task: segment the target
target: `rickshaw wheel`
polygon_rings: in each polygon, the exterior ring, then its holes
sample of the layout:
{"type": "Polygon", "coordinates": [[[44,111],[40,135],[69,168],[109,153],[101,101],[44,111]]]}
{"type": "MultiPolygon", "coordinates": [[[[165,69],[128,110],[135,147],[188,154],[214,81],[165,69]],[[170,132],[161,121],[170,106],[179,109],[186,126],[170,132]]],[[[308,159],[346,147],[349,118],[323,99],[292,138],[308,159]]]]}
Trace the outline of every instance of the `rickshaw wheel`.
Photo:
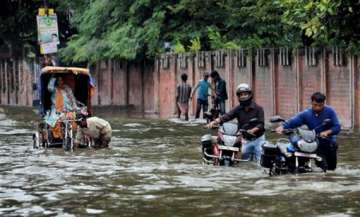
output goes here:
{"type": "Polygon", "coordinates": [[[73,148],[71,146],[72,138],[68,137],[66,138],[64,138],[63,141],[63,146],[65,151],[69,151],[73,148]]]}
{"type": "Polygon", "coordinates": [[[33,135],[33,147],[34,149],[38,149],[39,147],[40,142],[39,133],[37,132],[36,131],[33,135]]]}

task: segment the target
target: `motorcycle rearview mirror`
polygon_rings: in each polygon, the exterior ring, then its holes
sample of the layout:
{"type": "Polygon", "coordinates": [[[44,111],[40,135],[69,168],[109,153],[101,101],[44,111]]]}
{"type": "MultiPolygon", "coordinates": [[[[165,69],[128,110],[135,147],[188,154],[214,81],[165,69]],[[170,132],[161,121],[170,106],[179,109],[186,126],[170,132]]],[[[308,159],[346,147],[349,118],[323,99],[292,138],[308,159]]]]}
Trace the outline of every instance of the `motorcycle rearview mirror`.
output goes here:
{"type": "Polygon", "coordinates": [[[253,118],[249,120],[249,123],[254,123],[258,122],[258,118],[253,118]]]}
{"type": "Polygon", "coordinates": [[[285,121],[285,119],[280,116],[274,116],[270,118],[270,123],[286,122],[285,121]]]}
{"type": "Polygon", "coordinates": [[[331,119],[327,118],[329,119],[325,119],[322,123],[323,126],[325,126],[331,123],[331,119]]]}

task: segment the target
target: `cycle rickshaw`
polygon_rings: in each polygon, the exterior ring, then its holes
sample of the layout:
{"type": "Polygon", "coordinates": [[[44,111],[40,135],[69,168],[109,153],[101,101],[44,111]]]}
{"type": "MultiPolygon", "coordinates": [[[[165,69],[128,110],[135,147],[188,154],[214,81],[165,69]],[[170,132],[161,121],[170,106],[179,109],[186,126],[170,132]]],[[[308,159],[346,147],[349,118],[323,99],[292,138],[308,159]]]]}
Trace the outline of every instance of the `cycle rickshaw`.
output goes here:
{"type": "MultiPolygon", "coordinates": [[[[62,67],[48,66],[43,68],[40,78],[40,107],[39,111],[41,119],[37,126],[37,130],[33,135],[33,144],[34,148],[45,147],[43,148],[54,147],[62,147],[66,150],[73,150],[75,137],[77,128],[76,122],[82,114],[83,115],[87,116],[91,114],[91,94],[92,88],[91,77],[88,69],[75,67],[62,67]]],[[[86,146],[90,144],[88,140],[82,144],[86,146]]]]}

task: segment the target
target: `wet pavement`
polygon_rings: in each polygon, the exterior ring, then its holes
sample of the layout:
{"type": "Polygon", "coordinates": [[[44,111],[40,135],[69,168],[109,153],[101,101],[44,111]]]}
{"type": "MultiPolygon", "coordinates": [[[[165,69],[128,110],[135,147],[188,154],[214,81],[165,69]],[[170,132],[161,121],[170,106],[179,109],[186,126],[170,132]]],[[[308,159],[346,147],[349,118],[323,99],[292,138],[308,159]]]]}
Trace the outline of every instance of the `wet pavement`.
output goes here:
{"type": "Polygon", "coordinates": [[[65,152],[61,149],[32,149],[31,127],[18,127],[19,123],[4,119],[0,123],[0,216],[152,216],[328,216],[360,216],[360,148],[358,136],[342,136],[339,140],[339,162],[337,171],[325,174],[319,173],[270,177],[255,164],[246,162],[234,168],[218,167],[202,164],[199,141],[201,135],[209,132],[196,123],[175,123],[166,121],[135,119],[120,119],[111,121],[114,131],[110,149],[98,150],[81,149],[74,152],[65,152]]]}

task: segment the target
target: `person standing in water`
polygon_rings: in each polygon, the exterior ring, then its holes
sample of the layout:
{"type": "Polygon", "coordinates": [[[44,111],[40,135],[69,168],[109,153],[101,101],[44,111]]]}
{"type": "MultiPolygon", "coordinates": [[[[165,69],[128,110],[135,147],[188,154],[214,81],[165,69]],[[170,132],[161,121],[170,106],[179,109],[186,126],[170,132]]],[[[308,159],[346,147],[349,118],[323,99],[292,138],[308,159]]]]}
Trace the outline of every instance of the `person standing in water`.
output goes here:
{"type": "Polygon", "coordinates": [[[185,116],[185,120],[188,121],[189,119],[188,111],[189,109],[189,100],[191,97],[191,87],[187,82],[188,77],[187,74],[183,73],[181,76],[181,82],[182,83],[178,84],[176,91],[176,101],[177,105],[178,117],[180,120],[181,114],[184,114],[185,116]]]}

